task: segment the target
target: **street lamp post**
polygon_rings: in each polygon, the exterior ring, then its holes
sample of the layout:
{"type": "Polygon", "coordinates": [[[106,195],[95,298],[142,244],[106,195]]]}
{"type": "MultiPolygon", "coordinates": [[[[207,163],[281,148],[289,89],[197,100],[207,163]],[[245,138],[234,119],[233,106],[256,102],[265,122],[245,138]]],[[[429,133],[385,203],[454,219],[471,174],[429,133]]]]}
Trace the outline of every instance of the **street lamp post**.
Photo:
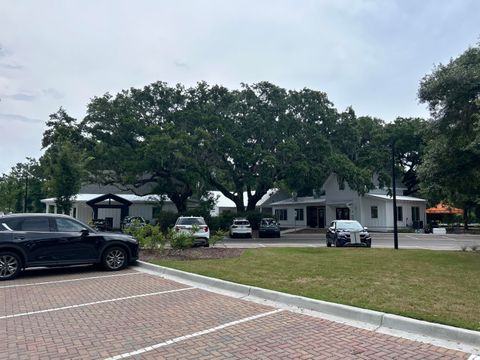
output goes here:
{"type": "Polygon", "coordinates": [[[397,217],[397,213],[396,192],[396,184],[395,163],[395,140],[392,140],[392,180],[393,202],[393,209],[394,237],[394,248],[398,250],[398,236],[397,217]]]}

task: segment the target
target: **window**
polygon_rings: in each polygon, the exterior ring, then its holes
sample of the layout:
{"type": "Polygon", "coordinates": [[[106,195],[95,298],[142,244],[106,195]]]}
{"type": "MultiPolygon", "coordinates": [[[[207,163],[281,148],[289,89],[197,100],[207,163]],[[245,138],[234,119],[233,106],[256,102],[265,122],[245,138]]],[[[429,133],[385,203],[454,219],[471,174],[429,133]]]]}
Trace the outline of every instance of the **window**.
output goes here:
{"type": "Polygon", "coordinates": [[[295,209],[295,213],[296,215],[295,220],[298,221],[303,221],[304,219],[304,209],[295,209]]]}
{"type": "Polygon", "coordinates": [[[397,221],[403,221],[403,207],[399,206],[397,208],[397,221]]]}
{"type": "Polygon", "coordinates": [[[21,230],[24,231],[35,231],[46,232],[50,231],[49,224],[49,222],[47,218],[39,217],[29,217],[31,218],[26,218],[22,220],[21,226],[21,230]]]}
{"type": "Polygon", "coordinates": [[[60,232],[79,232],[83,229],[85,229],[86,228],[82,225],[74,221],[68,219],[58,218],[56,219],[55,219],[57,227],[57,231],[60,232]]]}
{"type": "Polygon", "coordinates": [[[420,208],[418,207],[412,207],[412,221],[419,221],[420,219],[420,208]]]}
{"type": "Polygon", "coordinates": [[[378,217],[378,206],[371,206],[371,218],[373,219],[377,219],[378,217]]]}
{"type": "Polygon", "coordinates": [[[48,213],[55,213],[55,206],[53,205],[48,205],[48,213]]]}
{"type": "Polygon", "coordinates": [[[287,210],[285,209],[276,209],[275,211],[275,215],[278,220],[282,220],[286,221],[287,219],[287,210]]]}

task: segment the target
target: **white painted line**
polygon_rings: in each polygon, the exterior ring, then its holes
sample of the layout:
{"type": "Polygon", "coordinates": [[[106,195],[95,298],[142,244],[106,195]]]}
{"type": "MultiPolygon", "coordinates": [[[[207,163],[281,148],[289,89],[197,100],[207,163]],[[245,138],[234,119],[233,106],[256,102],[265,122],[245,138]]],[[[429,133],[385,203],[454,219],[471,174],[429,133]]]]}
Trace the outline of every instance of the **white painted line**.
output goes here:
{"type": "Polygon", "coordinates": [[[467,359],[470,360],[480,360],[480,355],[473,354],[467,359]]]}
{"type": "Polygon", "coordinates": [[[276,310],[265,313],[260,314],[245,318],[220,325],[215,327],[179,337],[172,339],[131,352],[125,353],[118,355],[105,359],[106,360],[116,360],[123,359],[141,354],[166,346],[173,344],[196,337],[211,333],[220,330],[236,325],[257,319],[278,313],[284,311],[283,309],[276,309],[276,310]]]}
{"type": "Polygon", "coordinates": [[[51,281],[34,283],[11,285],[0,286],[0,289],[7,288],[14,288],[19,287],[34,286],[52,284],[71,282],[77,281],[81,281],[93,279],[105,278],[116,277],[133,275],[137,275],[141,274],[137,272],[132,272],[130,273],[126,273],[109,275],[95,276],[82,278],[78,278],[62,280],[51,281]]]}
{"type": "Polygon", "coordinates": [[[258,244],[259,247],[265,248],[267,246],[263,244],[258,244]]]}
{"type": "Polygon", "coordinates": [[[188,287],[179,289],[163,291],[136,295],[112,299],[103,300],[94,302],[79,304],[72,305],[61,307],[41,310],[15,314],[0,316],[0,320],[19,317],[45,313],[58,311],[77,308],[106,303],[114,302],[132,299],[146,297],[177,292],[195,289],[194,287],[188,287]]]}

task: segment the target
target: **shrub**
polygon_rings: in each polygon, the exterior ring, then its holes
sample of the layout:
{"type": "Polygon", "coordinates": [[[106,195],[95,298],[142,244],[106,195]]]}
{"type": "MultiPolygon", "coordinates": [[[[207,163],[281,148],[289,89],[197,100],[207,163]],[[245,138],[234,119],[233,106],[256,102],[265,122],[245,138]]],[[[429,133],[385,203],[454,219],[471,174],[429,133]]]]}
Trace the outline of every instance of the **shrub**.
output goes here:
{"type": "Polygon", "coordinates": [[[168,239],[173,250],[174,249],[184,249],[192,247],[194,240],[193,232],[190,233],[186,232],[176,232],[175,229],[171,228],[168,231],[167,235],[167,239],[168,239]]]}
{"type": "Polygon", "coordinates": [[[238,217],[238,215],[234,213],[228,211],[226,212],[222,212],[219,216],[213,217],[211,219],[209,223],[207,223],[212,231],[223,230],[228,230],[230,225],[232,224],[234,218],[238,217]]]}
{"type": "Polygon", "coordinates": [[[157,225],[159,225],[162,231],[162,232],[166,233],[171,225],[175,224],[176,221],[179,215],[179,214],[172,212],[165,211],[161,211],[158,216],[157,219],[157,225]]]}
{"type": "Polygon", "coordinates": [[[477,251],[479,247],[478,245],[474,244],[475,245],[471,245],[470,247],[472,251],[477,251]]]}
{"type": "Polygon", "coordinates": [[[224,240],[228,232],[229,231],[221,230],[216,230],[214,234],[210,236],[209,244],[213,247],[218,242],[224,240]]]}
{"type": "Polygon", "coordinates": [[[155,226],[150,224],[143,226],[132,226],[126,229],[125,228],[125,233],[129,234],[135,237],[139,242],[140,248],[150,250],[162,250],[165,245],[166,239],[161,230],[159,226],[155,226]]]}

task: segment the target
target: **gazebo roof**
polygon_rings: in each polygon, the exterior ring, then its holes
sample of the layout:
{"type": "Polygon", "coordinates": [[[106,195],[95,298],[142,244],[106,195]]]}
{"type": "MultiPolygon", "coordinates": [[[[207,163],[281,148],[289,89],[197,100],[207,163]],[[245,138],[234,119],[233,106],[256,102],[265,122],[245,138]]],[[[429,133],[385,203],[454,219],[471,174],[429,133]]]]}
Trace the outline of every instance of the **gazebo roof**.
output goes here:
{"type": "Polygon", "coordinates": [[[429,214],[456,214],[461,215],[463,214],[463,210],[458,208],[455,208],[445,204],[441,203],[439,203],[434,207],[426,209],[426,213],[429,214]]]}

